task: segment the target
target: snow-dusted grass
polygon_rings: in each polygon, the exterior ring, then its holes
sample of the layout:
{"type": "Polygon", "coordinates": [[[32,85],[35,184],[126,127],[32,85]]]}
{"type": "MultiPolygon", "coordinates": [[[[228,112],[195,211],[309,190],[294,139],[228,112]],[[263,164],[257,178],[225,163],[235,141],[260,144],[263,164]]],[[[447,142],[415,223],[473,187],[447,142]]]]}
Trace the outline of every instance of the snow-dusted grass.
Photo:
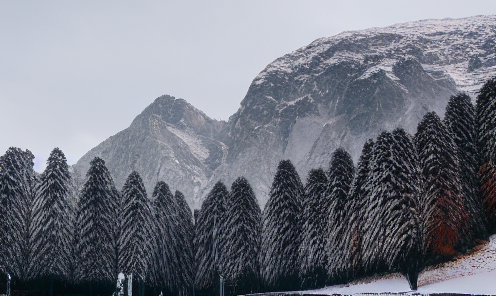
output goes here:
{"type": "Polygon", "coordinates": [[[427,293],[452,293],[475,294],[496,295],[496,234],[490,237],[490,242],[477,247],[471,254],[465,255],[460,257],[456,260],[428,268],[421,273],[419,279],[419,286],[418,290],[414,292],[410,290],[407,280],[399,274],[392,274],[378,278],[370,278],[353,282],[347,285],[330,286],[322,289],[307,291],[303,292],[306,294],[317,294],[330,295],[335,294],[358,295],[362,293],[418,293],[422,294],[427,293]]]}

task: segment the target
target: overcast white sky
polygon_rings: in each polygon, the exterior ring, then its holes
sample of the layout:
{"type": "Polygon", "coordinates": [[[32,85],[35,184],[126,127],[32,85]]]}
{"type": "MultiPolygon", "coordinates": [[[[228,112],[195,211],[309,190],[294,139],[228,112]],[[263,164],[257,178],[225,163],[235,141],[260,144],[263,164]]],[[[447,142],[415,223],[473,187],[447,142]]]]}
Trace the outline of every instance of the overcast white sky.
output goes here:
{"type": "Polygon", "coordinates": [[[133,119],[158,96],[166,94],[185,99],[210,117],[225,120],[237,110],[253,78],[276,58],[308,44],[317,38],[331,36],[344,31],[386,26],[402,22],[436,18],[456,18],[496,13],[496,0],[446,1],[425,0],[407,1],[349,1],[282,1],[258,0],[242,1],[66,1],[31,1],[1,0],[0,5],[0,155],[11,146],[32,150],[36,157],[35,170],[42,170],[50,151],[55,147],[61,148],[66,154],[69,164],[73,164],[86,152],[104,140],[129,126],[133,119]]]}

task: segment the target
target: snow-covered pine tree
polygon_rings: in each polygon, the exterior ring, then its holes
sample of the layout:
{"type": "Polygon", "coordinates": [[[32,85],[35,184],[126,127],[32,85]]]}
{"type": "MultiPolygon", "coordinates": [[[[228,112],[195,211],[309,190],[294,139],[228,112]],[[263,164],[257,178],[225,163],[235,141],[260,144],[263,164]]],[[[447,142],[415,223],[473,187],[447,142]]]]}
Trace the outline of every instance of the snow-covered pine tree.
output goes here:
{"type": "Polygon", "coordinates": [[[174,202],[174,198],[166,182],[160,181],[155,186],[152,199],[153,201],[154,227],[152,245],[152,259],[150,263],[150,271],[152,275],[152,281],[154,285],[171,294],[177,294],[179,289],[179,276],[181,276],[181,262],[178,254],[183,250],[178,250],[179,237],[178,236],[177,214],[174,202]]]}
{"type": "Polygon", "coordinates": [[[491,234],[496,232],[496,189],[491,180],[494,180],[494,172],[496,165],[496,76],[486,82],[481,89],[477,98],[476,108],[477,118],[477,133],[478,151],[480,156],[479,163],[480,167],[479,176],[481,181],[482,199],[484,204],[487,220],[487,226],[488,230],[491,234]]]}
{"type": "Polygon", "coordinates": [[[68,222],[69,226],[71,242],[70,243],[70,256],[69,271],[68,282],[71,284],[75,284],[78,282],[81,275],[79,247],[79,238],[80,234],[79,229],[79,200],[84,184],[84,179],[76,169],[73,167],[69,169],[70,173],[71,181],[69,185],[68,196],[69,218],[70,218],[68,222]]]}
{"type": "Polygon", "coordinates": [[[481,166],[491,161],[493,165],[496,163],[496,76],[486,82],[480,90],[477,98],[476,105],[478,149],[481,158],[480,163],[481,166]]]}
{"type": "Polygon", "coordinates": [[[416,289],[418,275],[422,265],[422,239],[419,219],[418,202],[420,184],[420,174],[415,147],[410,138],[402,129],[398,129],[391,133],[384,132],[379,135],[373,148],[370,169],[365,185],[368,192],[368,199],[364,214],[365,225],[363,239],[363,259],[369,273],[376,271],[398,271],[406,276],[412,289],[416,289]]]}
{"type": "Polygon", "coordinates": [[[298,273],[296,266],[298,266],[298,253],[301,237],[301,223],[300,219],[302,206],[303,187],[300,178],[290,160],[284,160],[279,163],[272,185],[269,199],[264,209],[263,218],[260,257],[261,277],[266,289],[274,291],[281,290],[291,290],[299,288],[298,273]]]}
{"type": "Polygon", "coordinates": [[[349,227],[349,231],[345,232],[345,241],[349,242],[348,251],[349,264],[346,270],[348,270],[350,279],[357,278],[364,274],[364,270],[362,264],[362,248],[361,250],[363,232],[366,226],[363,218],[365,213],[365,207],[367,203],[368,194],[365,185],[370,169],[370,163],[372,155],[372,151],[374,144],[373,140],[369,138],[364,145],[357,166],[356,173],[351,186],[349,194],[350,204],[349,210],[350,214],[349,227]]]}
{"type": "Polygon", "coordinates": [[[423,266],[422,232],[420,223],[419,196],[421,192],[421,176],[417,152],[410,136],[402,129],[395,129],[392,134],[394,140],[392,146],[393,167],[390,168],[394,177],[391,181],[393,190],[392,194],[393,198],[387,201],[386,216],[386,242],[384,250],[384,257],[390,270],[399,271],[406,277],[412,290],[416,290],[418,275],[423,266]]]}
{"type": "Polygon", "coordinates": [[[382,132],[377,138],[372,151],[372,156],[370,160],[370,166],[366,181],[364,186],[367,191],[367,198],[364,210],[364,228],[362,240],[362,261],[365,272],[369,274],[376,272],[389,271],[383,252],[386,244],[386,234],[387,205],[389,198],[393,198],[393,185],[391,181],[395,178],[391,169],[393,165],[392,145],[394,140],[392,134],[388,132],[382,132]]]}
{"type": "Polygon", "coordinates": [[[348,278],[349,252],[350,241],[345,241],[346,233],[350,231],[349,224],[351,213],[348,209],[351,205],[350,199],[348,195],[354,176],[354,165],[350,154],[342,148],[338,148],[332,154],[330,166],[328,173],[328,186],[326,194],[330,204],[323,204],[324,208],[322,210],[327,212],[326,247],[327,255],[327,270],[329,278],[331,282],[344,282],[348,278]]]}
{"type": "Polygon", "coordinates": [[[133,275],[133,281],[136,281],[138,285],[138,295],[144,295],[144,285],[148,282],[149,268],[150,261],[152,257],[152,233],[153,227],[152,214],[146,191],[142,180],[139,174],[134,170],[127,178],[122,190],[122,228],[119,243],[119,269],[125,273],[133,275]]]}
{"type": "Polygon", "coordinates": [[[427,260],[433,259],[437,256],[452,256],[456,253],[455,248],[463,248],[466,243],[468,218],[467,210],[461,198],[462,190],[460,183],[457,150],[451,134],[435,112],[428,112],[418,126],[414,140],[418,151],[423,180],[424,180],[422,204],[432,209],[431,216],[421,218],[430,222],[427,241],[427,260]]]}
{"type": "Polygon", "coordinates": [[[78,255],[77,259],[78,273],[77,277],[80,281],[92,283],[113,282],[117,275],[115,273],[115,245],[114,228],[116,223],[115,210],[118,205],[113,180],[107,168],[103,159],[96,157],[90,162],[90,167],[86,175],[86,180],[80,195],[78,206],[77,221],[77,231],[76,236],[78,255]]]}
{"type": "Polygon", "coordinates": [[[221,268],[219,260],[222,247],[220,243],[221,239],[219,234],[222,227],[223,218],[229,193],[225,185],[220,181],[214,185],[203,203],[195,225],[195,233],[194,244],[196,249],[195,258],[196,268],[195,281],[194,285],[199,294],[204,294],[210,295],[217,285],[216,279],[221,271],[221,268]]]}
{"type": "Polygon", "coordinates": [[[113,227],[113,240],[114,244],[113,251],[113,257],[114,261],[113,264],[114,270],[114,274],[118,275],[121,271],[120,272],[119,268],[120,246],[119,245],[120,238],[122,234],[122,218],[121,213],[122,215],[123,202],[121,194],[117,189],[113,183],[112,184],[111,189],[113,198],[113,202],[115,206],[114,212],[112,212],[114,224],[113,227]]]}
{"type": "Polygon", "coordinates": [[[299,250],[299,274],[301,283],[303,288],[315,288],[323,286],[326,282],[327,277],[326,254],[326,238],[324,234],[327,230],[327,224],[329,201],[326,192],[328,184],[328,180],[326,174],[322,168],[317,169],[312,169],[309,173],[304,190],[305,197],[303,201],[302,217],[301,244],[299,250]]]}
{"type": "Polygon", "coordinates": [[[47,166],[40,178],[40,182],[37,188],[35,220],[34,226],[35,234],[34,264],[39,268],[38,276],[49,278],[53,286],[53,279],[65,281],[69,279],[70,273],[72,234],[70,227],[72,219],[69,201],[70,176],[66,158],[64,154],[58,147],[52,150],[47,162],[47,166]]]}
{"type": "Polygon", "coordinates": [[[232,293],[236,295],[255,292],[258,290],[259,276],[259,270],[258,259],[261,228],[261,211],[254,193],[247,180],[242,177],[238,177],[233,183],[231,187],[230,197],[226,205],[224,230],[223,233],[222,245],[227,251],[223,253],[222,264],[227,281],[234,286],[232,293]]]}
{"type": "Polygon", "coordinates": [[[484,211],[481,198],[480,197],[479,184],[477,176],[478,168],[478,161],[476,131],[475,109],[469,96],[465,94],[460,94],[451,97],[446,108],[444,122],[446,126],[452,134],[454,142],[457,148],[459,163],[460,180],[463,192],[463,200],[466,206],[469,217],[469,236],[474,239],[487,239],[487,235],[484,211]]]}
{"type": "Polygon", "coordinates": [[[33,162],[34,156],[29,150],[23,151],[21,149],[10,147],[2,157],[2,169],[0,175],[0,262],[2,263],[4,271],[22,282],[30,279],[35,272],[32,260],[33,250],[33,211],[35,191],[37,180],[36,175],[33,169],[33,162]]]}
{"type": "Polygon", "coordinates": [[[181,272],[179,287],[179,295],[187,295],[191,294],[193,285],[194,259],[194,250],[193,246],[194,232],[193,217],[192,212],[186,201],[185,197],[181,192],[176,190],[174,197],[175,204],[178,214],[178,226],[180,238],[178,242],[179,246],[178,247],[181,266],[180,272],[181,272]]]}

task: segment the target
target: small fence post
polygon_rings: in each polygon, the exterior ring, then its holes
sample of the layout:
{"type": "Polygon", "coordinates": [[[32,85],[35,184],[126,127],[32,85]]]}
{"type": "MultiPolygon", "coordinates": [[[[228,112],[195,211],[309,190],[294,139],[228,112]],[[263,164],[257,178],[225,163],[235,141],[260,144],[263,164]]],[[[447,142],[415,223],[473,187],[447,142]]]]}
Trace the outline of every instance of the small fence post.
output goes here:
{"type": "Polygon", "coordinates": [[[132,296],[132,273],[128,275],[128,296],[132,296]]]}
{"type": "Polygon", "coordinates": [[[7,274],[7,294],[5,295],[10,296],[11,296],[11,278],[10,274],[7,274]]]}
{"type": "Polygon", "coordinates": [[[222,276],[220,276],[220,295],[218,296],[224,296],[224,280],[222,276]]]}

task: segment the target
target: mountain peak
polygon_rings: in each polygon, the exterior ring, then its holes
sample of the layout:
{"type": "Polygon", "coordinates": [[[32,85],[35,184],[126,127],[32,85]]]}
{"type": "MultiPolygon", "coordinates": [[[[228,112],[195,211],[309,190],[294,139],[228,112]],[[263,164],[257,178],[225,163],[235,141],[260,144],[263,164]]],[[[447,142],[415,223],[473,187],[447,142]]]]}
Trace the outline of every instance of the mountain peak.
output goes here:
{"type": "Polygon", "coordinates": [[[82,167],[97,155],[104,158],[118,185],[122,184],[131,170],[138,170],[142,176],[148,191],[152,190],[157,181],[166,181],[173,190],[178,189],[186,195],[190,204],[197,208],[212,186],[221,179],[227,185],[242,175],[249,181],[262,207],[267,200],[273,176],[280,160],[290,159],[303,180],[310,169],[328,165],[333,150],[342,146],[357,160],[365,141],[376,136],[381,131],[402,127],[411,134],[426,112],[435,111],[442,116],[449,97],[459,92],[465,92],[474,98],[481,85],[496,72],[496,16],[478,16],[462,19],[426,20],[358,31],[344,32],[335,36],[317,39],[312,43],[275,60],[256,76],[238,110],[227,122],[211,119],[184,100],[165,95],[158,98],[137,116],[129,128],[110,138],[89,152],[76,165],[82,167]]]}
{"type": "Polygon", "coordinates": [[[226,122],[224,121],[212,119],[204,113],[193,106],[183,99],[168,95],[164,95],[157,98],[136,117],[131,125],[140,128],[145,128],[149,125],[149,121],[152,116],[158,117],[164,122],[173,125],[178,128],[183,129],[190,129],[195,132],[202,135],[207,135],[215,138],[219,136],[218,134],[225,126],[226,122]]]}

